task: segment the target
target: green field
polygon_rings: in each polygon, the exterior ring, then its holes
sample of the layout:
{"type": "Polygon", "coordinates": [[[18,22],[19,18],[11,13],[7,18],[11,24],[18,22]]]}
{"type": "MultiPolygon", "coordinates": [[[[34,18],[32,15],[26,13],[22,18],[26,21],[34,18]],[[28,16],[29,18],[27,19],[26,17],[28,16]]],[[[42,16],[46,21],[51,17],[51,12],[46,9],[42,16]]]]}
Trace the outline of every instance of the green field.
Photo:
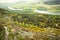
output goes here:
{"type": "Polygon", "coordinates": [[[60,5],[52,5],[40,4],[32,4],[22,5],[18,4],[18,5],[11,6],[14,8],[20,8],[26,10],[43,10],[53,12],[60,12],[60,8],[59,10],[60,6],[60,5]]]}

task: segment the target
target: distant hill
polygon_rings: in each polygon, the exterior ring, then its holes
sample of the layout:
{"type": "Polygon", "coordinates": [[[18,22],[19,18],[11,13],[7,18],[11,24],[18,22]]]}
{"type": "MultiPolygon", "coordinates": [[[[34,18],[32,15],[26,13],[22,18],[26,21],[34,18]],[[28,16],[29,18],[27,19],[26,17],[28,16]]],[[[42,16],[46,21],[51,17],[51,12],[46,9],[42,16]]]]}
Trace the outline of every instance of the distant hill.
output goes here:
{"type": "Polygon", "coordinates": [[[60,5],[60,0],[48,0],[44,2],[44,4],[55,5],[60,5]]]}

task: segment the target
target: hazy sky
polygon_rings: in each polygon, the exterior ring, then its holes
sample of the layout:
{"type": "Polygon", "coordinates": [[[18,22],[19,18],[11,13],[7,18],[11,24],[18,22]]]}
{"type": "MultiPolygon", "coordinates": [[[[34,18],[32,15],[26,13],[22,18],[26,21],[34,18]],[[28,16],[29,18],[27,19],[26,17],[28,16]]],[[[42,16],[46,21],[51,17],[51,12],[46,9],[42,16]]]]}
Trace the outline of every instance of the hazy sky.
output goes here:
{"type": "Polygon", "coordinates": [[[38,0],[0,0],[0,3],[9,3],[21,1],[33,2],[36,2],[38,0]]]}

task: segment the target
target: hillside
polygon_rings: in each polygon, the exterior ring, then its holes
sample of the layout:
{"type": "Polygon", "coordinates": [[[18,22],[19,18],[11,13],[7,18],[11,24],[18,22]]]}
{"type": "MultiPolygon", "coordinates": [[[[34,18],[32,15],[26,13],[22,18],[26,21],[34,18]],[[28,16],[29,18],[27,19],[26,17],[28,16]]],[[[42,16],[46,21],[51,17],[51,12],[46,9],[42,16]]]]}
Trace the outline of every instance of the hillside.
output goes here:
{"type": "MultiPolygon", "coordinates": [[[[9,40],[15,40],[15,36],[17,40],[26,40],[28,38],[28,40],[36,40],[36,36],[38,40],[43,39],[43,40],[47,40],[48,39],[48,40],[51,40],[51,39],[57,40],[58,39],[59,40],[60,36],[59,35],[60,35],[60,32],[59,31],[60,31],[60,16],[59,15],[46,15],[46,14],[38,14],[34,12],[36,14],[17,14],[18,13],[12,12],[12,11],[9,11],[5,9],[0,9],[0,28],[1,28],[0,33],[1,35],[0,35],[0,39],[3,40],[1,39],[2,38],[4,39],[4,36],[6,36],[5,38],[5,40],[7,39],[9,39],[9,40]],[[4,30],[6,30],[5,32],[4,30]],[[4,32],[4,34],[2,32],[4,32]],[[51,38],[52,36],[53,38],[51,38]],[[6,29],[6,28],[8,28],[6,29]],[[33,35],[33,34],[35,34],[33,35]],[[9,35],[7,36],[7,35],[9,35]],[[44,35],[42,36],[42,35],[44,35]],[[55,37],[55,36],[57,36],[55,37]],[[43,37],[41,38],[41,37],[43,37]],[[3,11],[3,12],[2,11],[3,11]],[[4,28],[5,28],[5,29],[4,28]],[[3,29],[4,29],[4,30],[3,29]],[[50,36],[49,35],[50,35],[50,36]],[[57,37],[57,38],[56,38],[57,37]]],[[[33,13],[33,12],[30,12],[33,13]]]]}
{"type": "Polygon", "coordinates": [[[60,0],[0,0],[0,40],[60,40],[60,0]]]}

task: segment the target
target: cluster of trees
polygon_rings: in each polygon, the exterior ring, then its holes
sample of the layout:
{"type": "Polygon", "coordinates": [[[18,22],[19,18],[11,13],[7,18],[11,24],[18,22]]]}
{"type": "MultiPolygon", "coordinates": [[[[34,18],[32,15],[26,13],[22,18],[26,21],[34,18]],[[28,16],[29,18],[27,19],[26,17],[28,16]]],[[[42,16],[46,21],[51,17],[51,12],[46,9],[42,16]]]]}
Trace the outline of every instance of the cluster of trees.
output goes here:
{"type": "Polygon", "coordinates": [[[45,15],[41,16],[41,14],[20,14],[19,16],[19,14],[16,16],[12,16],[12,18],[14,21],[23,22],[26,24],[32,24],[38,27],[55,27],[53,28],[58,27],[59,28],[59,25],[58,24],[60,24],[60,17],[56,17],[51,15],[45,15]],[[56,21],[57,23],[57,24],[58,26],[56,26],[56,21]],[[19,17],[20,17],[20,18],[19,19],[19,17]]]}

